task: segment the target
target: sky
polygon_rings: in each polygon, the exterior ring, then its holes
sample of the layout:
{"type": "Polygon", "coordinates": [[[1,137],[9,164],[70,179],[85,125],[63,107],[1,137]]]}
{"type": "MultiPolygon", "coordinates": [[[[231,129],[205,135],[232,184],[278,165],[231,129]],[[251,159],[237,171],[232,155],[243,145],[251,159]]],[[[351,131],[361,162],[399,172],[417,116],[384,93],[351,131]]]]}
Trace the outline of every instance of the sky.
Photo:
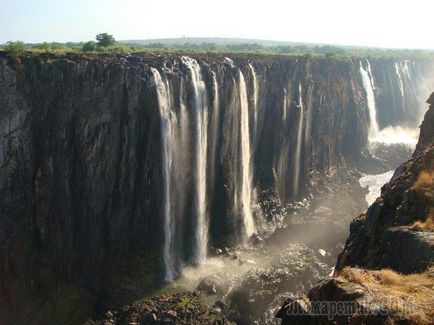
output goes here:
{"type": "Polygon", "coordinates": [[[107,32],[119,40],[138,39],[151,39],[181,37],[233,37],[287,41],[397,48],[419,48],[434,49],[433,24],[432,15],[434,7],[434,0],[337,0],[219,0],[213,1],[203,0],[0,0],[0,44],[14,39],[32,43],[45,41],[49,42],[86,41],[92,40],[99,32],[107,32]]]}

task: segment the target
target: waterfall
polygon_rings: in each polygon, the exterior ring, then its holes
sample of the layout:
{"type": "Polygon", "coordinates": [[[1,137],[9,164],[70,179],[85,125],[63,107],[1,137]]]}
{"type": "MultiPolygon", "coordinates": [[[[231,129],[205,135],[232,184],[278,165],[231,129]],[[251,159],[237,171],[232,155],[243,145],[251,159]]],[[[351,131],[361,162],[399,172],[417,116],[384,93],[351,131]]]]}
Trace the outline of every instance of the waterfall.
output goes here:
{"type": "Polygon", "coordinates": [[[283,114],[282,114],[283,116],[282,117],[283,121],[286,121],[287,117],[287,91],[285,87],[283,90],[283,104],[282,108],[283,114]]]}
{"type": "Polygon", "coordinates": [[[404,88],[402,78],[400,71],[400,64],[396,63],[395,64],[395,70],[398,78],[399,84],[401,95],[401,97],[404,97],[404,88]]]}
{"type": "Polygon", "coordinates": [[[175,232],[175,221],[173,220],[172,191],[172,185],[173,171],[172,167],[173,159],[173,149],[175,141],[174,136],[174,132],[176,121],[176,116],[171,110],[171,98],[170,89],[167,80],[162,78],[158,70],[151,68],[156,86],[161,120],[161,131],[162,151],[163,171],[164,215],[164,235],[163,256],[165,267],[165,281],[172,281],[175,276],[175,260],[173,247],[175,232]]]}
{"type": "Polygon", "coordinates": [[[251,158],[249,124],[249,117],[248,106],[247,91],[244,76],[240,70],[239,73],[239,84],[240,114],[241,150],[241,200],[243,216],[244,231],[247,238],[254,234],[256,230],[251,209],[252,201],[251,203],[252,187],[251,158]]]}
{"type": "Polygon", "coordinates": [[[368,60],[366,60],[367,68],[363,68],[361,61],[360,64],[360,73],[362,78],[363,86],[367,94],[367,103],[369,111],[369,119],[370,123],[369,130],[369,141],[374,141],[378,134],[379,128],[377,120],[376,105],[374,91],[374,83],[371,71],[370,64],[368,60]]]}
{"type": "Polygon", "coordinates": [[[219,107],[220,103],[219,98],[219,86],[217,81],[216,72],[212,72],[212,77],[214,89],[214,96],[213,109],[211,117],[210,134],[210,149],[209,170],[210,170],[208,179],[210,184],[209,188],[214,192],[215,180],[215,170],[217,163],[217,151],[219,120],[219,107]]]}
{"type": "Polygon", "coordinates": [[[297,128],[297,138],[295,154],[294,158],[293,181],[293,198],[297,198],[299,190],[300,176],[301,151],[302,143],[304,112],[303,102],[302,97],[302,87],[299,83],[299,99],[298,104],[299,112],[299,116],[297,128]]]}
{"type": "Polygon", "coordinates": [[[208,118],[207,95],[207,91],[205,83],[202,78],[201,68],[195,59],[187,57],[182,57],[182,61],[189,68],[194,94],[194,108],[196,120],[196,171],[195,176],[196,180],[195,203],[196,216],[195,243],[195,249],[194,256],[195,262],[202,263],[207,258],[208,228],[207,201],[207,177],[206,173],[207,169],[208,118]]]}
{"type": "Polygon", "coordinates": [[[254,135],[255,140],[256,139],[256,135],[258,120],[258,103],[259,97],[258,99],[259,94],[258,87],[258,82],[256,72],[253,66],[249,62],[249,66],[252,74],[253,80],[253,105],[254,103],[253,112],[254,130],[252,130],[254,135]]]}
{"type": "Polygon", "coordinates": [[[402,70],[409,80],[413,79],[411,77],[411,76],[408,64],[410,62],[407,60],[405,60],[401,65],[402,70]]]}

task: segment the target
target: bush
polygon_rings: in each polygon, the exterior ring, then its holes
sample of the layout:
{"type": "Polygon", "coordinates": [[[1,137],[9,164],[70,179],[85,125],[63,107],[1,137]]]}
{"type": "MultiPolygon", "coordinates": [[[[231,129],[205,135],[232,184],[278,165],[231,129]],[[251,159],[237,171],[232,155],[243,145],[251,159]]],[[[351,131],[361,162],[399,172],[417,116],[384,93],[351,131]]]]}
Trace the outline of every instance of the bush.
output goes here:
{"type": "Polygon", "coordinates": [[[23,42],[19,41],[14,41],[16,42],[10,41],[9,41],[4,48],[4,50],[7,54],[8,55],[13,58],[16,58],[24,54],[27,49],[27,47],[23,42]]]}
{"type": "Polygon", "coordinates": [[[96,43],[92,41],[88,41],[90,42],[86,42],[82,47],[82,51],[85,52],[91,52],[95,51],[96,47],[96,43]]]}
{"type": "Polygon", "coordinates": [[[49,47],[48,43],[44,42],[36,45],[32,47],[34,48],[45,52],[49,52],[50,51],[50,47],[49,47]]]}

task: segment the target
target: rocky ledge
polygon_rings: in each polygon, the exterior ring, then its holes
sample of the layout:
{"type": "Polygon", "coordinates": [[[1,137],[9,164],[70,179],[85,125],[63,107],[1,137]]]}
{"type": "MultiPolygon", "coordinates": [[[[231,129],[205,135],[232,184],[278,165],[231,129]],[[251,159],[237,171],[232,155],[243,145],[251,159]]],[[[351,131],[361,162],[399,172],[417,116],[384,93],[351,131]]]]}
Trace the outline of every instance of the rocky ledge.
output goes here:
{"type": "Polygon", "coordinates": [[[399,167],[389,183],[383,186],[381,196],[368,208],[367,212],[355,219],[350,226],[350,235],[343,250],[338,259],[335,274],[330,278],[324,280],[310,290],[307,296],[289,298],[276,315],[282,319],[282,324],[434,324],[434,270],[432,266],[434,261],[434,92],[427,101],[430,105],[421,127],[420,138],[412,158],[399,167]]]}
{"type": "Polygon", "coordinates": [[[164,295],[151,299],[139,300],[130,305],[123,306],[120,310],[114,311],[107,311],[105,315],[101,321],[93,322],[89,322],[85,325],[133,324],[144,324],[148,325],[157,324],[195,324],[230,325],[234,323],[228,321],[223,314],[221,308],[218,304],[210,308],[204,302],[200,293],[196,292],[183,292],[164,295]]]}

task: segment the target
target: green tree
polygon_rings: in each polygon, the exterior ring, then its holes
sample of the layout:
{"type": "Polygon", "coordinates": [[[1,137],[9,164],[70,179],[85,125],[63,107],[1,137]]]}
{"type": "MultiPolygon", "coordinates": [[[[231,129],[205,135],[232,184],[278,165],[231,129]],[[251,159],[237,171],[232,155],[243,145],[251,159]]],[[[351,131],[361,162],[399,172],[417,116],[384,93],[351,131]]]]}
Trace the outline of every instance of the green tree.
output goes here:
{"type": "Polygon", "coordinates": [[[4,51],[10,56],[14,58],[21,56],[21,55],[26,51],[27,47],[22,41],[10,41],[8,42],[7,42],[5,48],[4,46],[4,51]]]}
{"type": "Polygon", "coordinates": [[[101,33],[96,36],[96,40],[98,41],[98,46],[107,47],[115,44],[115,39],[113,36],[106,33],[101,33]]]}
{"type": "Polygon", "coordinates": [[[90,42],[86,42],[82,47],[82,51],[85,52],[90,52],[95,51],[96,47],[96,43],[92,41],[88,41],[90,42]]]}

